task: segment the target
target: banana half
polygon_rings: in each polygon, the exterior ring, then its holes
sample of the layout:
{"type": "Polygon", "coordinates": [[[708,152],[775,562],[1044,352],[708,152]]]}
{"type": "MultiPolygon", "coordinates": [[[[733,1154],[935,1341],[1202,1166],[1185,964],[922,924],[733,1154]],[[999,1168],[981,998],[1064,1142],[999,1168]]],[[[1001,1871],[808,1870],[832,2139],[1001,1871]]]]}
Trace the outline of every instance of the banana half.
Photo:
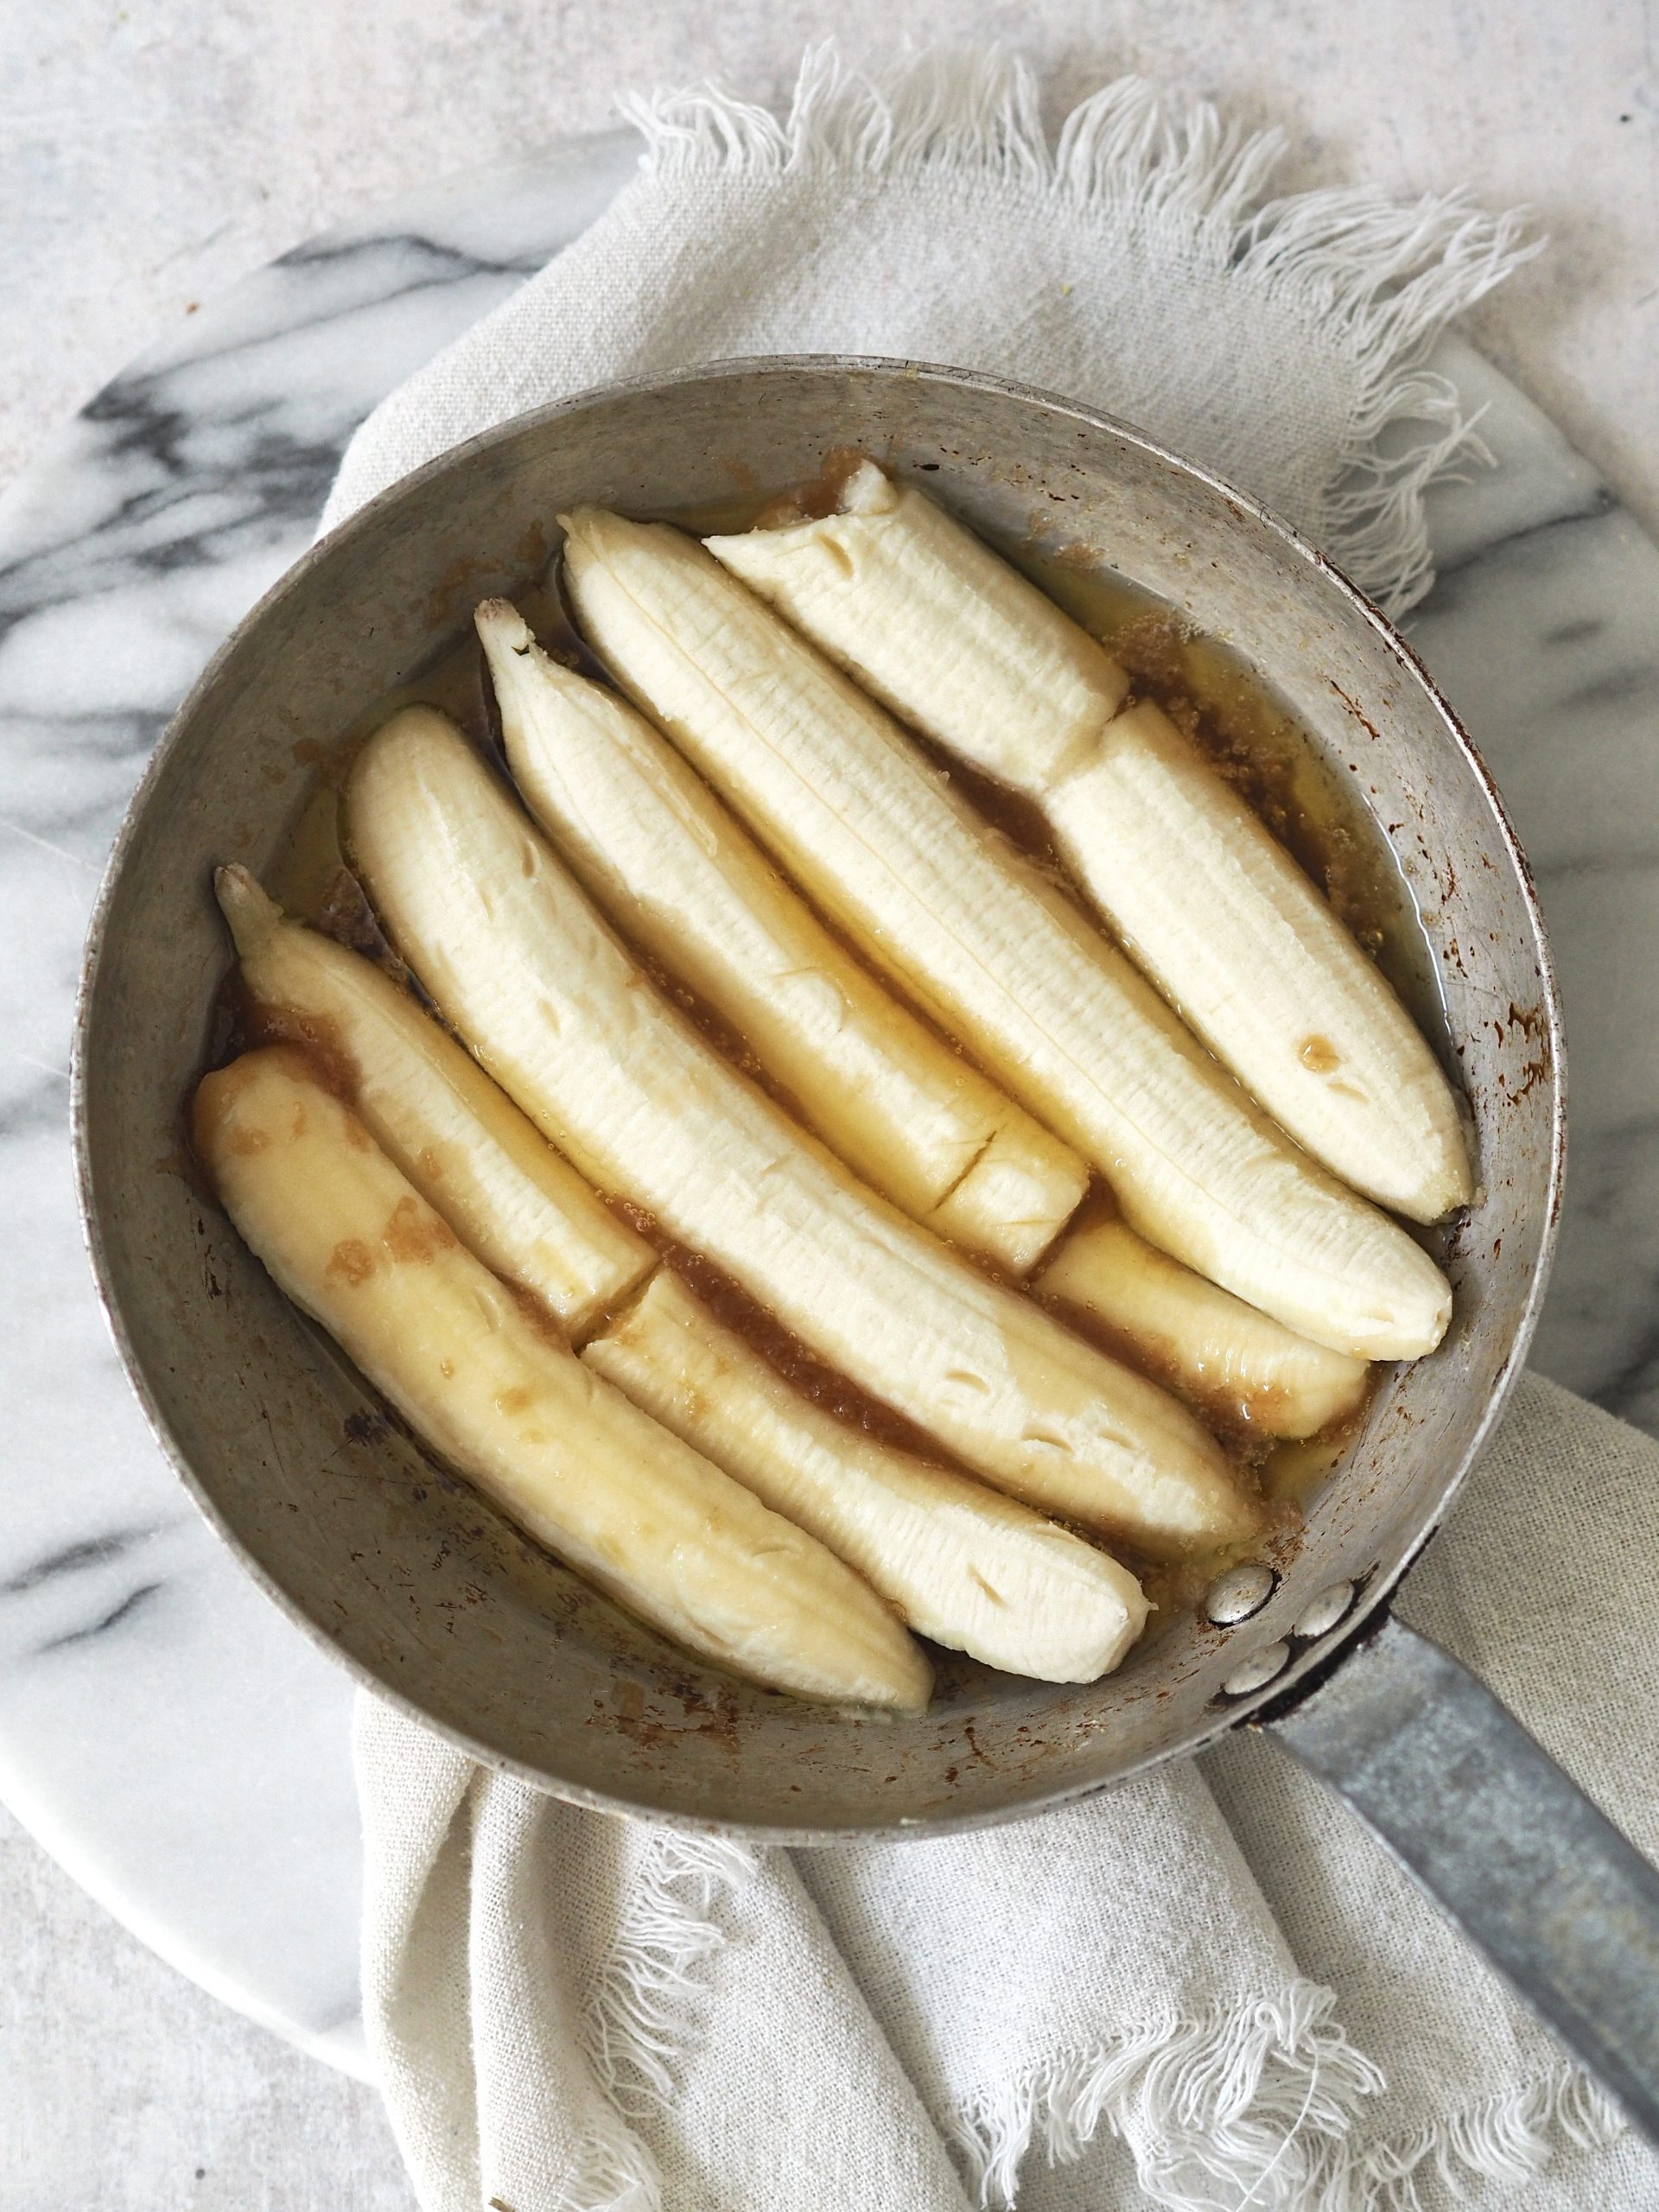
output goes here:
{"type": "Polygon", "coordinates": [[[285,916],[245,868],[232,864],[217,871],[215,889],[238,952],[244,984],[263,1020],[321,1056],[347,1087],[356,1112],[378,1143],[481,1261],[542,1302],[569,1336],[580,1339],[658,1264],[655,1249],[618,1219],[482,1070],[400,986],[365,957],[285,916]]]}
{"type": "Polygon", "coordinates": [[[418,1193],[300,1052],[282,1046],[253,1052],[202,1080],[194,1108],[194,1141],[238,1230],[287,1295],[327,1330],[414,1429],[525,1531],[640,1618],[705,1658],[753,1680],[807,1698],[921,1710],[931,1689],[928,1662],[886,1605],[849,1567],[638,1408],[533,1321],[418,1193]]]}
{"type": "Polygon", "coordinates": [[[1058,1246],[1034,1280],[1035,1291],[1103,1325],[1109,1343],[1128,1343],[1141,1363],[1208,1418],[1237,1433],[1275,1438],[1305,1439],[1353,1415],[1364,1401],[1370,1372],[1366,1363],[1302,1338],[1150,1247],[1122,1221],[1104,1219],[1081,1225],[1058,1246]]]}

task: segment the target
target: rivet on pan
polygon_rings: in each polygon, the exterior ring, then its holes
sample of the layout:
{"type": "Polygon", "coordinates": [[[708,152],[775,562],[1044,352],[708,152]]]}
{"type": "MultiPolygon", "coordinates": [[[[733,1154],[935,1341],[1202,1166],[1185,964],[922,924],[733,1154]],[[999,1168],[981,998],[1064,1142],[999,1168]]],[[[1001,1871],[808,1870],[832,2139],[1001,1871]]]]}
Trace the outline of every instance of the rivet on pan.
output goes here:
{"type": "Polygon", "coordinates": [[[1236,1566],[1222,1574],[1211,1587],[1205,1601],[1205,1611],[1211,1623],[1218,1626],[1233,1626],[1250,1618],[1263,1607],[1276,1588],[1277,1578],[1272,1570],[1258,1562],[1236,1566]]]}
{"type": "Polygon", "coordinates": [[[1265,1646],[1243,1662],[1222,1684],[1222,1694],[1228,1698],[1242,1698],[1261,1689],[1274,1679],[1286,1665],[1290,1655],[1287,1643],[1281,1640],[1265,1646]]]}
{"type": "Polygon", "coordinates": [[[1338,1624],[1352,1606],[1356,1592],[1353,1582],[1343,1580],[1331,1586],[1311,1602],[1296,1621],[1291,1632],[1296,1638],[1311,1639],[1324,1636],[1338,1624]]]}

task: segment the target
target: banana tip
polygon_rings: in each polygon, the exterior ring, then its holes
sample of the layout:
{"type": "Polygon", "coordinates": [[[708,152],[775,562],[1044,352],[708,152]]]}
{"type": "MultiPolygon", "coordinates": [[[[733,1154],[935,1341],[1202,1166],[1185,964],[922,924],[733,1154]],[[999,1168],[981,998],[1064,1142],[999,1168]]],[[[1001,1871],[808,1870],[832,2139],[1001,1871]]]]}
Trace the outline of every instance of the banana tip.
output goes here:
{"type": "Polygon", "coordinates": [[[213,872],[213,885],[217,903],[239,950],[282,918],[282,910],[267,894],[250,870],[238,862],[221,863],[213,872]]]}
{"type": "Polygon", "coordinates": [[[487,652],[492,646],[520,653],[527,652],[534,639],[529,625],[512,602],[503,598],[492,598],[480,602],[474,610],[474,627],[487,652]]]}

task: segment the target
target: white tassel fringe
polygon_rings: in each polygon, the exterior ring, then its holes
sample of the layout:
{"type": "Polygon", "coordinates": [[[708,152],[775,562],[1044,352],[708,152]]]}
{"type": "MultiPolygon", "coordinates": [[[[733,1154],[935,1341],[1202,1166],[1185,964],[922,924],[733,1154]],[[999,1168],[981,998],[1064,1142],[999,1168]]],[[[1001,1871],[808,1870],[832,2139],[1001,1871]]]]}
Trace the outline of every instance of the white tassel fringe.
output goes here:
{"type": "Polygon", "coordinates": [[[1313,2193],[1338,2166],[1358,2101],[1382,2088],[1382,2077],[1332,2021],[1333,1993],[1298,1981],[1281,2001],[1192,2020],[1155,2022],[1134,2038],[1068,2053],[987,2092],[957,2115],[956,2135],[971,2185],[985,2205],[1006,2209],[1015,2204],[1020,2169],[1034,2147],[1053,2165],[1074,2162],[1103,2124],[1132,2149],[1141,2186],[1153,2202],[1186,2212],[1230,2212],[1247,2203],[1256,2212],[1347,2212],[1348,2198],[1313,2193]]]}
{"type": "Polygon", "coordinates": [[[1358,2146],[1351,2137],[1360,2101],[1384,2091],[1384,2079],[1333,2021],[1334,1993],[1298,1981],[1281,2002],[1186,2022],[1163,2021],[1132,2039],[1071,2052],[986,2092],[957,2114],[955,2141],[978,2202],[1003,2212],[1016,2205],[1022,2167],[1038,2150],[1052,2167],[1075,2162],[1103,2124],[1132,2151],[1140,2187],[1152,2202],[1177,2212],[1423,2212],[1419,2183],[1431,2172],[1454,2197],[1471,2178],[1525,2184],[1563,2145],[1594,2149],[1612,2144],[1626,2125],[1609,2098],[1571,2067],[1462,2111],[1399,2143],[1358,2146]]]}
{"type": "Polygon", "coordinates": [[[617,1930],[600,1965],[582,2021],[582,2043],[610,2114],[610,2124],[588,2135],[574,2155],[558,2198],[568,2212],[664,2212],[661,2181],[653,2156],[628,2124],[646,2110],[666,2107],[673,2094],[673,2063],[690,2046],[708,1993],[697,1971],[725,1939],[712,1916],[723,1899],[734,1896],[753,1876],[756,1861],[743,1847],[716,1840],[658,1831],[647,1838],[642,1867],[620,1912],[617,1930]]]}
{"type": "Polygon", "coordinates": [[[648,1839],[644,1870],[626,1899],[615,1936],[599,1969],[586,2013],[584,2042],[601,2086],[620,2111],[629,2116],[669,2101],[673,2091],[672,2065],[696,2030],[706,1993],[697,1971],[724,1940],[712,1916],[721,1901],[735,1897],[753,1875],[756,1861],[746,1847],[726,1840],[663,1831],[648,1839]]]}
{"type": "Polygon", "coordinates": [[[933,49],[909,58],[874,81],[851,73],[830,41],[807,52],[785,118],[709,87],[625,100],[621,108],[645,134],[648,170],[668,181],[713,170],[754,176],[828,169],[903,185],[924,175],[1028,191],[1100,222],[1180,232],[1182,251],[1257,286],[1338,335],[1360,377],[1359,397],[1322,518],[1324,550],[1391,615],[1421,600],[1433,580],[1421,499],[1428,484],[1489,458],[1448,384],[1423,367],[1441,330],[1538,250],[1517,213],[1488,216],[1456,194],[1399,206],[1370,189],[1324,190],[1262,203],[1285,142],[1276,129],[1249,134],[1202,102],[1175,112],[1143,80],[1125,78],[1094,94],[1073,111],[1051,149],[1030,70],[998,49],[933,49]],[[1383,435],[1408,423],[1416,435],[1383,435]]]}
{"type": "MultiPolygon", "coordinates": [[[[955,2143],[978,2202],[1003,2212],[1016,2204],[1021,2168],[1036,2150],[1053,2166],[1074,2163],[1103,2125],[1129,2146],[1147,2197],[1179,2212],[1422,2212],[1419,2181],[1432,2171],[1455,2196],[1461,2177],[1522,2183],[1540,2171],[1560,2145],[1605,2147],[1624,2131],[1616,2107],[1570,2067],[1447,2118],[1404,2141],[1361,2148],[1351,2139],[1360,2102],[1383,2091],[1383,2077],[1336,2024],[1332,1991],[1298,1980],[1281,2000],[1188,2021],[1164,2019],[1131,2038],[1070,2051],[985,2092],[955,2116],[955,2143]]],[[[708,1993],[700,1971],[724,1939],[715,1916],[755,1876],[757,1860],[741,1845],[664,1833],[652,1838],[642,1872],[595,1980],[583,2027],[590,2063],[620,2118],[615,2137],[590,2145],[572,2212],[663,2212],[659,2183],[648,2153],[622,2122],[672,2102],[674,2063],[695,2038],[708,1993]]]]}
{"type": "Polygon", "coordinates": [[[1466,2109],[1403,2144],[1373,2149],[1363,2158],[1359,2195],[1353,2201],[1370,2212],[1422,2212],[1418,2178],[1431,2171],[1454,2197],[1463,2193],[1460,2183],[1472,2177],[1523,2184],[1539,2173],[1563,2143],[1584,2149],[1605,2148],[1624,2133],[1626,2123],[1611,2100],[1582,2073],[1564,2065],[1551,2075],[1466,2109]]]}

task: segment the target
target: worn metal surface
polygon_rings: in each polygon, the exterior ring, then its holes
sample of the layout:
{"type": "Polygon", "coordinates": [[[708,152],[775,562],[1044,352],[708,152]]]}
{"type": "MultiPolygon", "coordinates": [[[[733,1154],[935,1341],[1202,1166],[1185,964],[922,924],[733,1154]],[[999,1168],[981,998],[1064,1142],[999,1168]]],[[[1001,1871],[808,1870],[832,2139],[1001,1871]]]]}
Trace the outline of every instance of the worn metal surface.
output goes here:
{"type": "Polygon", "coordinates": [[[1559,1193],[1561,1139],[1558,1020],[1535,906],[1499,804],[1451,714],[1389,627],[1303,543],[1245,500],[1090,410],[957,372],[893,364],[785,360],[728,366],[569,402],[488,435],[394,488],[299,563],[216,658],[156,754],[116,852],[92,932],[76,1055],[77,1141],[89,1237],[118,1344],[154,1425],[194,1497],[268,1592],[357,1674],[482,1758],[573,1799],[777,1838],[913,1833],[999,1819],[1080,1796],[1207,1738],[1291,1687],[1328,1649],[1297,1644],[1270,1689],[1230,1703],[1221,1687],[1339,1580],[1363,1586],[1344,1636],[1357,1630],[1427,1538],[1516,1375],[1536,1307],[1559,1193]],[[915,1720],[835,1715],[731,1682],[673,1653],[555,1567],[387,1427],[358,1376],[281,1298],[183,1169],[179,1111],[202,1057],[226,950],[209,889],[215,861],[269,864],[329,742],[461,632],[477,597],[520,588],[546,560],[559,508],[587,499],[648,515],[785,488],[814,474],[826,448],[852,443],[912,470],[995,542],[1037,543],[1120,570],[1243,652],[1274,681],[1385,830],[1421,918],[1442,1014],[1440,1042],[1471,1103],[1484,1188],[1446,1254],[1458,1297],[1452,1331],[1436,1356],[1389,1377],[1302,1531],[1267,1554],[1281,1580],[1264,1609],[1238,1628],[1182,1618],[1103,1684],[1061,1688],[1001,1676],[945,1654],[934,1709],[915,1720]]]}
{"type": "Polygon", "coordinates": [[[1483,1685],[1438,1645],[1390,1618],[1350,1660],[1266,1731],[1336,1790],[1608,2088],[1650,2139],[1659,2142],[1659,1878],[1483,1685]]]}

